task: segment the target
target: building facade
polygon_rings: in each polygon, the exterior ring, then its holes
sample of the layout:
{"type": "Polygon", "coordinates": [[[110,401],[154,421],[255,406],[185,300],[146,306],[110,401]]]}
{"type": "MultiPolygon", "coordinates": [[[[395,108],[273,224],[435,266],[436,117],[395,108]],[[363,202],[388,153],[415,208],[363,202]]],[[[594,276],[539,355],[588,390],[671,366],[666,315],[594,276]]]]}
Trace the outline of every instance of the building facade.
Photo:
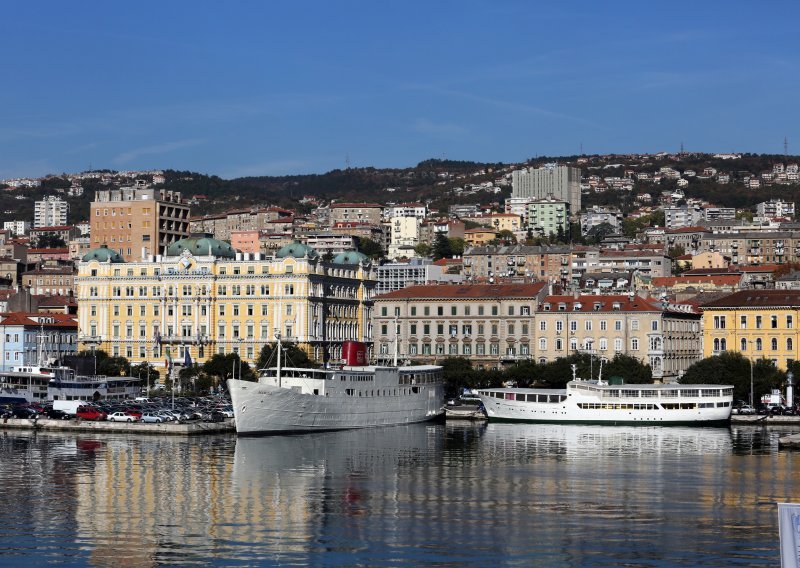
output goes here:
{"type": "Polygon", "coordinates": [[[126,187],[116,190],[104,190],[96,192],[95,200],[91,203],[90,220],[91,226],[90,233],[92,246],[96,248],[104,245],[116,251],[127,261],[145,259],[151,255],[163,255],[169,245],[189,236],[189,206],[182,201],[180,192],[159,189],[126,187]]]}
{"type": "Polygon", "coordinates": [[[48,196],[42,200],[36,201],[34,208],[34,222],[33,226],[36,228],[41,227],[62,226],[67,224],[69,208],[69,203],[57,196],[48,196]]]}
{"type": "Polygon", "coordinates": [[[448,274],[445,267],[435,263],[429,259],[413,258],[406,262],[397,262],[387,263],[377,267],[377,277],[376,294],[380,295],[402,289],[409,286],[433,283],[460,283],[463,277],[461,274],[448,274]]]}
{"type": "Polygon", "coordinates": [[[201,364],[215,354],[240,353],[247,362],[254,363],[264,344],[274,342],[278,333],[287,341],[295,343],[318,361],[338,360],[341,356],[341,343],[347,339],[372,343],[372,298],[375,282],[374,268],[365,256],[355,252],[343,253],[329,262],[323,262],[315,250],[296,242],[281,248],[274,257],[236,253],[227,243],[207,238],[190,238],[173,243],[162,258],[127,263],[116,251],[102,247],[87,254],[79,264],[76,286],[79,309],[80,341],[83,348],[95,347],[128,358],[133,363],[150,362],[164,369],[166,355],[177,361],[184,361],[188,350],[191,361],[201,364]]]}
{"type": "Polygon", "coordinates": [[[568,202],[572,213],[577,214],[581,209],[581,169],[568,166],[550,165],[542,168],[527,168],[512,172],[512,197],[554,198],[568,202]]]}
{"type": "Polygon", "coordinates": [[[800,315],[800,291],[790,290],[742,290],[703,305],[703,356],[708,357],[727,351],[738,351],[751,361],[764,358],[772,361],[779,369],[786,370],[789,363],[800,359],[798,343],[798,319],[800,315]]]}
{"type": "Polygon", "coordinates": [[[3,340],[0,346],[0,369],[7,372],[15,366],[26,365],[35,365],[41,360],[45,364],[49,364],[54,360],[58,360],[67,355],[75,355],[77,348],[77,331],[78,325],[76,316],[68,314],[12,312],[0,314],[0,336],[3,340]]]}
{"type": "Polygon", "coordinates": [[[661,382],[674,382],[694,363],[700,360],[702,349],[701,315],[688,306],[669,306],[631,294],[627,295],[557,295],[544,297],[536,313],[536,337],[533,346],[533,357],[541,363],[581,352],[587,352],[609,360],[619,353],[634,357],[651,366],[654,380],[661,382]]]}
{"type": "Polygon", "coordinates": [[[541,199],[530,202],[527,206],[527,227],[531,229],[537,234],[544,236],[557,235],[567,235],[569,231],[569,225],[570,211],[568,202],[554,199],[541,199]]]}
{"type": "Polygon", "coordinates": [[[407,287],[375,298],[375,342],[377,355],[390,359],[397,353],[398,357],[431,363],[446,357],[465,357],[475,366],[481,368],[495,368],[531,357],[534,317],[540,298],[544,295],[545,285],[541,283],[533,284],[473,285],[427,285],[407,287]]]}

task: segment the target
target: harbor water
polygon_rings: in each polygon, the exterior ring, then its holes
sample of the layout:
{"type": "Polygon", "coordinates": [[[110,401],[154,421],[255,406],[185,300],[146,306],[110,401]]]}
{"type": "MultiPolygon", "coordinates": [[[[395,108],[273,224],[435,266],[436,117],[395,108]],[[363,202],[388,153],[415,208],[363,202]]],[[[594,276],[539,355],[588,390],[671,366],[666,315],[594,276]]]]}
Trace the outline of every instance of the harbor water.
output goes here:
{"type": "Polygon", "coordinates": [[[800,501],[800,453],[777,450],[777,436],[800,432],[800,427],[667,428],[465,423],[419,425],[305,435],[246,438],[225,435],[191,438],[15,431],[0,432],[0,565],[54,566],[492,566],[775,566],[779,562],[776,502],[800,501]]]}

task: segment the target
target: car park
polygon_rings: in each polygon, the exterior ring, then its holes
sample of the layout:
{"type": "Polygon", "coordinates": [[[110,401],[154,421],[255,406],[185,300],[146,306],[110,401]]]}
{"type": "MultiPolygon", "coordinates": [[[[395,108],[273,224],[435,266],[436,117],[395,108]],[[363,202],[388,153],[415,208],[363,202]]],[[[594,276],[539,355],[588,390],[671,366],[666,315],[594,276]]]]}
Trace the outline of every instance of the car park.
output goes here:
{"type": "Polygon", "coordinates": [[[98,409],[91,406],[80,406],[76,412],[76,417],[84,420],[97,421],[101,421],[106,419],[106,414],[98,409]]]}
{"type": "Polygon", "coordinates": [[[742,415],[753,415],[756,413],[754,408],[747,404],[742,404],[742,405],[735,407],[732,411],[733,414],[742,415]]]}

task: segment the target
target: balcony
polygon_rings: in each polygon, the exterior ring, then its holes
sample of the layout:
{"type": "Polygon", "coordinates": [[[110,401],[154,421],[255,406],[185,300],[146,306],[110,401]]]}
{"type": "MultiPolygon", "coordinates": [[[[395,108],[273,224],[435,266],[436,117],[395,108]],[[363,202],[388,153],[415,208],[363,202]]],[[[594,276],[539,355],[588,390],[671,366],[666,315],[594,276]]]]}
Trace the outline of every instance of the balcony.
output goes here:
{"type": "Polygon", "coordinates": [[[102,337],[98,335],[79,335],[77,340],[81,343],[92,344],[100,344],[102,341],[102,337]]]}

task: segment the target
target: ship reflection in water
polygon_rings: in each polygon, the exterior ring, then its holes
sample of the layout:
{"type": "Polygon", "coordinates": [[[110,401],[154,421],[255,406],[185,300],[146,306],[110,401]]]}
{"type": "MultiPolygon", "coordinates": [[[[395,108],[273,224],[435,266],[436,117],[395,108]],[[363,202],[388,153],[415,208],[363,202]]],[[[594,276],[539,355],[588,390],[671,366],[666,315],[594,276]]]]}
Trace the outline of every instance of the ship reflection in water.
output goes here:
{"type": "Polygon", "coordinates": [[[417,424],[408,426],[261,438],[212,437],[192,440],[143,437],[70,437],[39,433],[0,433],[0,564],[128,566],[185,565],[341,565],[432,564],[485,566],[492,564],[549,565],[775,565],[778,555],[775,501],[799,500],[791,477],[800,465],[797,454],[776,451],[775,436],[760,428],[587,427],[546,424],[417,424]]]}

